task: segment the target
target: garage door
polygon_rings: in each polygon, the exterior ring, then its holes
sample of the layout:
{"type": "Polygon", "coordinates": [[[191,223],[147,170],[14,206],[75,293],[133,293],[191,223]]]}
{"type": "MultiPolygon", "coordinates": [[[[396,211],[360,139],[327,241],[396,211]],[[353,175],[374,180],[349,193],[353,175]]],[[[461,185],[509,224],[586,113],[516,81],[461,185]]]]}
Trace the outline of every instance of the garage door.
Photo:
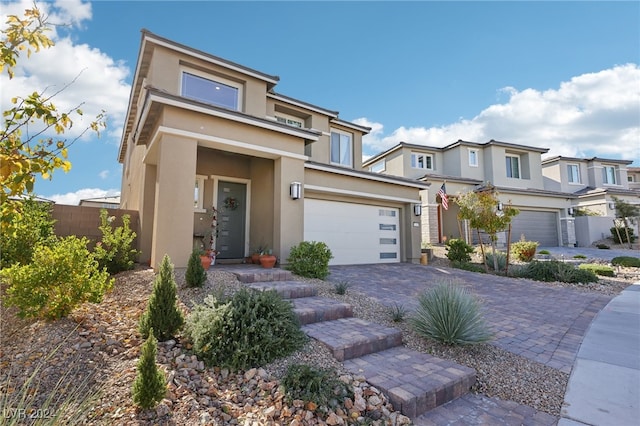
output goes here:
{"type": "Polygon", "coordinates": [[[540,246],[547,246],[552,247],[559,246],[557,216],[557,212],[547,212],[520,210],[519,214],[512,219],[512,231],[511,238],[512,242],[518,241],[523,233],[527,241],[537,241],[540,246]]]}
{"type": "Polygon", "coordinates": [[[331,250],[334,257],[331,261],[331,265],[362,264],[400,261],[399,216],[399,210],[391,208],[331,201],[310,199],[306,198],[304,206],[305,210],[304,221],[304,240],[309,241],[321,241],[326,243],[331,250]]]}

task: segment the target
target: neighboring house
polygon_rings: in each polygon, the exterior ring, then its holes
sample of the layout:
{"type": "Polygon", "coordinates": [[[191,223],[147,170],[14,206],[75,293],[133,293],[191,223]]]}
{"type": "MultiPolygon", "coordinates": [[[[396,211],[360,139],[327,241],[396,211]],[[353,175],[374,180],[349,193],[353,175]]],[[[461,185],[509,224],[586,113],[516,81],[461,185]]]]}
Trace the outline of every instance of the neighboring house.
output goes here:
{"type": "Polygon", "coordinates": [[[80,200],[79,205],[84,206],[100,208],[111,209],[120,209],[120,196],[111,196],[109,197],[101,197],[84,199],[80,200]]]}
{"type": "Polygon", "coordinates": [[[627,170],[627,180],[629,189],[640,189],[640,167],[628,167],[627,170]]]}
{"type": "MultiPolygon", "coordinates": [[[[453,200],[457,194],[467,192],[487,183],[494,185],[498,191],[502,203],[509,203],[520,210],[520,214],[512,220],[511,241],[517,241],[523,236],[528,240],[538,241],[543,246],[574,245],[573,220],[568,209],[574,196],[558,190],[549,190],[545,188],[541,165],[541,157],[548,149],[513,144],[492,140],[483,144],[459,140],[442,148],[411,144],[403,142],[367,160],[363,165],[371,171],[408,177],[431,184],[429,191],[422,191],[423,210],[429,213],[422,216],[423,240],[432,243],[442,243],[448,238],[465,238],[469,242],[477,239],[464,223],[459,223],[457,216],[459,209],[453,200]],[[443,209],[441,197],[437,193],[444,182],[449,199],[448,210],[443,209]]],[[[506,243],[506,234],[500,234],[501,243],[506,243]]]]}
{"type": "Polygon", "coordinates": [[[415,203],[420,203],[419,192],[429,185],[415,180],[380,175],[362,170],[362,136],[371,129],[340,119],[338,113],[274,92],[279,78],[180,44],[143,30],[141,43],[119,155],[123,168],[121,208],[139,211],[140,225],[138,238],[143,260],[156,267],[166,252],[177,267],[185,267],[198,235],[208,230],[207,209],[214,205],[218,210],[216,248],[221,259],[243,260],[255,247],[266,245],[285,263],[292,246],[304,240],[325,241],[333,252],[335,264],[417,261],[420,256],[420,221],[414,212],[415,203]]]}

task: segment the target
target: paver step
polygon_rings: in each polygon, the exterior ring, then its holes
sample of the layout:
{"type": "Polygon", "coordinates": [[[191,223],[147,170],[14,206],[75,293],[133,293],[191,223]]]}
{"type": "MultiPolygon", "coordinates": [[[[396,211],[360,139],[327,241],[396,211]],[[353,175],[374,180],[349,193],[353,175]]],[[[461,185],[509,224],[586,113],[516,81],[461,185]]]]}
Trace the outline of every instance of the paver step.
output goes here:
{"type": "Polygon", "coordinates": [[[256,282],[247,284],[247,287],[262,291],[267,290],[274,290],[284,299],[292,299],[312,297],[317,295],[317,288],[312,285],[297,281],[270,281],[266,282],[256,282]]]}
{"type": "Polygon", "coordinates": [[[378,388],[386,394],[396,410],[400,410],[405,415],[413,419],[425,412],[455,399],[467,393],[476,380],[476,373],[474,369],[401,346],[344,361],[345,368],[355,374],[362,374],[370,384],[378,388]]]}
{"type": "Polygon", "coordinates": [[[262,268],[258,266],[246,265],[221,265],[220,269],[233,273],[241,283],[267,282],[280,281],[288,281],[293,280],[293,275],[290,271],[278,268],[262,268]]]}
{"type": "Polygon", "coordinates": [[[402,344],[402,336],[399,330],[373,323],[357,318],[343,318],[336,320],[310,324],[303,326],[302,330],[309,336],[323,343],[332,351],[333,355],[339,362],[384,350],[402,344]]]}
{"type": "Polygon", "coordinates": [[[336,301],[338,300],[322,297],[306,297],[293,300],[294,311],[297,315],[301,325],[303,325],[325,321],[330,321],[353,316],[352,306],[347,303],[336,301]]]}

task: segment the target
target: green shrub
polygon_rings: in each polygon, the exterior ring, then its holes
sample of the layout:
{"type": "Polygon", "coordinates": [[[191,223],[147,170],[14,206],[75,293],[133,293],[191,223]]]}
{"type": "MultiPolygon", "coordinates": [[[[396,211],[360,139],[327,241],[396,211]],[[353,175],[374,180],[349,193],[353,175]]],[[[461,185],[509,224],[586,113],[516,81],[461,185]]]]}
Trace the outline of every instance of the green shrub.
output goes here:
{"type": "Polygon", "coordinates": [[[338,406],[338,401],[342,401],[347,398],[353,399],[353,394],[347,385],[338,379],[335,370],[331,369],[320,369],[308,365],[300,364],[294,364],[289,366],[286,373],[281,382],[284,389],[287,400],[290,403],[295,400],[309,401],[314,403],[318,408],[323,407],[333,408],[338,406]]]}
{"type": "Polygon", "coordinates": [[[548,250],[544,249],[538,252],[538,254],[543,255],[550,255],[550,252],[548,250]]]}
{"type": "Polygon", "coordinates": [[[86,238],[78,239],[75,235],[55,240],[52,246],[40,245],[35,247],[31,263],[26,265],[17,264],[1,271],[1,276],[8,284],[6,301],[8,305],[19,307],[19,317],[37,317],[49,319],[56,319],[66,316],[76,307],[86,301],[97,303],[101,301],[104,295],[113,285],[113,281],[105,270],[98,270],[98,264],[87,248],[88,241],[86,238]]]}
{"type": "Polygon", "coordinates": [[[54,233],[54,221],[51,213],[53,204],[46,202],[38,202],[31,199],[20,201],[6,201],[10,203],[17,203],[16,208],[21,215],[13,217],[9,224],[2,223],[0,235],[0,269],[19,263],[23,265],[30,264],[35,246],[51,244],[54,233]]]}
{"type": "Polygon", "coordinates": [[[580,254],[578,254],[573,256],[574,259],[586,259],[587,257],[587,256],[580,254]]]}
{"type": "Polygon", "coordinates": [[[480,265],[473,263],[470,262],[452,261],[451,264],[452,267],[472,272],[482,273],[486,273],[486,271],[484,267],[480,265]]]}
{"type": "Polygon", "coordinates": [[[389,312],[391,318],[393,322],[403,322],[407,314],[407,310],[406,309],[403,305],[399,305],[396,303],[394,303],[394,306],[390,308],[389,312]]]}
{"type": "Polygon", "coordinates": [[[498,251],[494,252],[485,252],[485,260],[489,268],[498,272],[503,271],[506,269],[507,260],[506,253],[498,251]],[[498,270],[495,269],[496,263],[498,270]]]}
{"type": "Polygon", "coordinates": [[[95,256],[99,263],[100,268],[105,267],[110,274],[115,274],[122,271],[133,269],[138,251],[131,246],[136,237],[136,233],[130,229],[130,216],[126,214],[122,216],[122,223],[124,224],[113,229],[112,224],[116,217],[108,217],[107,209],[101,209],[100,214],[101,225],[98,227],[102,233],[102,240],[96,244],[94,251],[95,256]]]}
{"type": "Polygon", "coordinates": [[[192,287],[202,287],[207,279],[207,274],[202,265],[200,258],[201,252],[198,250],[194,250],[191,254],[187,264],[187,268],[185,274],[185,279],[187,286],[192,287]]]}
{"type": "Polygon", "coordinates": [[[612,265],[616,266],[631,267],[640,267],[640,258],[628,256],[617,256],[619,257],[614,257],[611,261],[612,265]]]}
{"type": "Polygon", "coordinates": [[[533,261],[521,270],[519,276],[523,278],[533,279],[539,281],[550,282],[557,281],[569,283],[580,283],[597,282],[599,278],[592,272],[585,269],[579,269],[570,264],[553,260],[551,261],[533,261]]]}
{"type": "Polygon", "coordinates": [[[634,234],[634,229],[630,227],[611,227],[610,230],[612,236],[615,244],[629,243],[630,239],[632,244],[637,238],[634,234]],[[627,239],[627,230],[629,236],[627,239]],[[619,231],[619,237],[617,236],[619,231]]]}
{"type": "Polygon", "coordinates": [[[452,283],[440,283],[434,288],[423,294],[419,298],[419,306],[411,320],[412,327],[419,335],[453,345],[472,344],[483,342],[490,340],[492,335],[483,317],[480,304],[474,296],[467,292],[465,288],[452,283]]]}
{"type": "Polygon", "coordinates": [[[208,295],[202,305],[196,305],[187,319],[186,333],[192,341],[194,352],[210,366],[227,367],[234,370],[244,370],[255,366],[267,364],[277,358],[286,356],[303,346],[306,340],[290,302],[284,300],[274,291],[252,291],[241,288],[225,304],[208,295]]]}
{"type": "Polygon", "coordinates": [[[305,277],[312,278],[325,279],[329,273],[328,265],[333,256],[328,246],[324,242],[304,241],[298,245],[291,248],[290,254],[287,260],[288,264],[287,268],[295,274],[305,277]]]}
{"type": "Polygon", "coordinates": [[[511,252],[514,257],[518,260],[522,262],[530,262],[534,257],[538,246],[538,242],[528,241],[522,239],[519,241],[511,244],[511,252]]]}
{"type": "Polygon", "coordinates": [[[462,262],[470,262],[471,258],[470,254],[475,252],[474,248],[461,239],[449,239],[446,244],[446,248],[447,252],[446,255],[449,260],[453,262],[455,261],[462,262]]]}
{"type": "Polygon", "coordinates": [[[165,397],[167,389],[165,374],[159,369],[156,363],[157,347],[157,342],[153,334],[153,330],[150,330],[149,337],[142,346],[139,360],[137,366],[137,374],[132,387],[132,394],[134,403],[144,409],[152,408],[165,397]]]}
{"type": "Polygon", "coordinates": [[[334,287],[336,294],[341,295],[345,295],[347,292],[347,290],[350,285],[348,281],[342,281],[335,283],[334,287]]]}
{"type": "Polygon", "coordinates": [[[139,331],[145,339],[148,338],[150,331],[153,330],[154,336],[160,341],[165,341],[174,336],[177,331],[181,328],[184,322],[184,317],[177,305],[177,298],[176,294],[177,288],[174,276],[173,266],[170,262],[169,256],[165,254],[161,264],[159,273],[156,277],[154,281],[153,291],[149,299],[146,310],[142,315],[139,322],[139,331]]]}
{"type": "Polygon", "coordinates": [[[605,265],[597,264],[581,264],[578,269],[588,270],[599,276],[605,276],[612,277],[616,275],[613,268],[609,266],[605,265]]]}
{"type": "Polygon", "coordinates": [[[600,243],[595,246],[599,249],[610,249],[610,247],[606,244],[600,243]]]}

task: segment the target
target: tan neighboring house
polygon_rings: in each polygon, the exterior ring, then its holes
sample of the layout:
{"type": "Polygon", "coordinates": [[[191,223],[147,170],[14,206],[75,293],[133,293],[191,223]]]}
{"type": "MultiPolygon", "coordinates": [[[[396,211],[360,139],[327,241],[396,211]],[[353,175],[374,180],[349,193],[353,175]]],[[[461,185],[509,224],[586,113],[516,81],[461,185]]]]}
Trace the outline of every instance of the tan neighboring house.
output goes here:
{"type": "Polygon", "coordinates": [[[143,30],[141,42],[118,159],[123,165],[121,208],[138,211],[140,220],[138,239],[141,259],[156,267],[166,252],[177,267],[184,267],[199,235],[208,230],[207,209],[214,205],[218,210],[216,249],[221,259],[241,260],[259,245],[267,245],[282,262],[286,261],[291,247],[305,240],[325,241],[334,253],[333,264],[354,264],[388,262],[416,262],[420,256],[420,218],[416,216],[414,206],[420,203],[420,194],[429,184],[411,179],[380,175],[362,170],[362,137],[371,129],[340,119],[337,112],[313,105],[275,92],[279,78],[180,44],[143,30]]]}
{"type": "Polygon", "coordinates": [[[82,199],[79,202],[79,206],[83,206],[100,208],[111,209],[120,209],[120,196],[111,196],[109,197],[101,197],[82,199]]]}
{"type": "Polygon", "coordinates": [[[628,167],[627,170],[627,180],[629,189],[640,189],[640,167],[628,167]]]}
{"type": "MultiPolygon", "coordinates": [[[[518,241],[522,235],[528,240],[537,241],[543,246],[575,245],[573,218],[568,210],[575,196],[559,190],[547,190],[542,173],[541,156],[549,149],[513,144],[492,140],[483,144],[459,140],[442,148],[413,144],[401,143],[367,160],[363,165],[373,172],[407,177],[432,184],[430,188],[421,192],[423,207],[422,226],[423,240],[432,243],[442,243],[448,238],[463,238],[474,242],[476,238],[465,223],[458,224],[457,216],[459,209],[453,200],[457,194],[470,191],[486,183],[490,183],[496,187],[504,204],[510,203],[520,210],[520,214],[513,219],[511,241],[518,241]],[[444,182],[449,199],[448,210],[443,209],[438,191],[444,182]]],[[[499,238],[501,243],[506,243],[506,233],[500,233],[499,238]]]]}

